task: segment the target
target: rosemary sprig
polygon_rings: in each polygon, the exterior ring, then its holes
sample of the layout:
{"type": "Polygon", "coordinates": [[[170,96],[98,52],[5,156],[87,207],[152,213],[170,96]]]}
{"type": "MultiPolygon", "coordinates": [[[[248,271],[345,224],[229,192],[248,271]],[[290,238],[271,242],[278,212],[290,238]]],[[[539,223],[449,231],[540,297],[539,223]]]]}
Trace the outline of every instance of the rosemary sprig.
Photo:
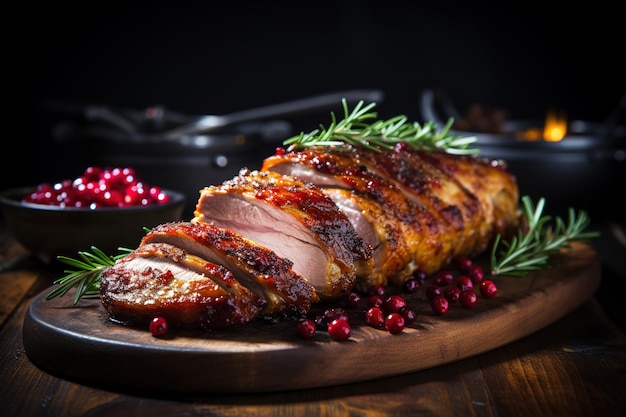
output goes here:
{"type": "Polygon", "coordinates": [[[584,210],[575,211],[572,207],[568,211],[568,217],[567,224],[561,217],[555,217],[553,225],[551,216],[543,215],[545,199],[541,198],[536,206],[529,196],[522,196],[522,212],[527,223],[527,230],[519,229],[518,234],[509,241],[502,240],[501,235],[497,236],[491,252],[491,275],[500,275],[525,276],[529,271],[544,269],[550,266],[551,255],[567,247],[574,241],[584,241],[600,235],[598,232],[585,232],[590,223],[590,218],[584,210]]]}
{"type": "Polygon", "coordinates": [[[65,295],[71,288],[76,287],[76,291],[73,300],[73,304],[77,304],[80,299],[86,296],[93,296],[99,294],[99,286],[101,274],[104,269],[110,266],[114,265],[115,261],[125,256],[132,250],[124,248],[117,248],[121,251],[126,252],[113,256],[109,256],[96,247],[92,245],[91,252],[83,251],[78,252],[80,259],[71,258],[66,256],[58,256],[57,259],[62,262],[75,268],[72,270],[64,270],[64,276],[54,281],[54,283],[59,285],[46,296],[46,300],[65,295]]]}
{"type": "Polygon", "coordinates": [[[377,103],[371,103],[365,106],[363,101],[358,102],[351,112],[348,107],[347,101],[343,98],[342,103],[344,114],[344,118],[338,121],[335,114],[331,111],[331,123],[327,128],[322,125],[317,129],[288,138],[283,143],[290,150],[318,146],[330,146],[340,149],[347,149],[347,145],[362,146],[381,153],[384,149],[391,149],[397,143],[404,142],[416,148],[430,151],[443,150],[449,153],[460,154],[472,154],[480,152],[478,148],[470,148],[470,145],[476,141],[476,137],[460,137],[449,133],[454,120],[450,118],[444,127],[440,130],[435,122],[429,121],[421,125],[417,122],[409,122],[406,116],[400,115],[384,120],[378,119],[378,114],[373,110],[377,103]]]}

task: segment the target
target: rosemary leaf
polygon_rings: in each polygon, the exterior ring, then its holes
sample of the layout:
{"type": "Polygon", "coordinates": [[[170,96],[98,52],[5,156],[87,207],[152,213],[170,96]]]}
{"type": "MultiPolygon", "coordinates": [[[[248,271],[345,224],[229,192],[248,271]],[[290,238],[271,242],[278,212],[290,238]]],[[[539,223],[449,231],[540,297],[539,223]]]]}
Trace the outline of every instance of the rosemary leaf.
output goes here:
{"type": "Polygon", "coordinates": [[[599,233],[585,231],[590,224],[590,219],[585,211],[581,210],[577,212],[571,207],[568,211],[568,222],[557,216],[551,224],[552,217],[543,214],[545,199],[541,197],[536,206],[529,196],[522,196],[522,212],[529,228],[525,233],[520,229],[517,235],[512,237],[510,241],[504,241],[500,235],[497,236],[491,251],[491,275],[500,275],[523,276],[532,271],[549,268],[552,255],[567,247],[574,241],[584,241],[596,237],[599,233]]]}
{"type": "Polygon", "coordinates": [[[64,276],[54,281],[58,286],[46,295],[46,300],[63,296],[72,288],[77,288],[73,300],[73,304],[77,304],[80,299],[86,296],[93,296],[99,294],[99,289],[100,277],[103,270],[108,267],[114,265],[116,261],[132,250],[125,248],[117,248],[123,253],[113,256],[109,256],[93,245],[90,252],[82,251],[78,252],[79,259],[63,256],[57,256],[58,260],[74,268],[64,270],[64,276]]]}
{"type": "Polygon", "coordinates": [[[406,143],[417,149],[432,151],[443,151],[456,154],[472,154],[479,153],[479,149],[469,147],[476,141],[476,137],[459,137],[449,133],[453,121],[451,117],[441,131],[435,122],[429,121],[421,125],[416,122],[409,122],[405,115],[400,115],[384,120],[378,119],[377,113],[372,111],[376,104],[372,102],[365,107],[363,101],[358,102],[354,109],[350,112],[346,99],[342,100],[344,119],[337,121],[335,114],[331,111],[331,124],[327,127],[322,126],[308,133],[303,132],[287,139],[282,143],[290,150],[319,146],[333,147],[339,150],[346,149],[350,146],[361,146],[379,152],[391,148],[398,143],[406,143]]]}

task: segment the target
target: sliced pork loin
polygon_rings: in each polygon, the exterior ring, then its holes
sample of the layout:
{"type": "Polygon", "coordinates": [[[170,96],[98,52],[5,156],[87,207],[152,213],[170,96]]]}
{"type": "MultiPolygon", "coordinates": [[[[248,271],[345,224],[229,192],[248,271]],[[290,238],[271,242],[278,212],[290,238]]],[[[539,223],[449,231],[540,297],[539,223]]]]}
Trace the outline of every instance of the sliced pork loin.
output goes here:
{"type": "Polygon", "coordinates": [[[268,317],[305,315],[310,309],[312,303],[320,301],[312,285],[292,269],[292,262],[288,259],[279,256],[274,252],[249,240],[232,230],[224,229],[209,223],[174,222],[158,225],[146,234],[142,240],[141,245],[166,243],[179,248],[187,253],[209,262],[222,265],[232,272],[239,284],[245,286],[259,298],[264,300],[264,307],[260,313],[268,317]]]}
{"type": "Polygon", "coordinates": [[[404,193],[398,184],[360,164],[356,156],[348,152],[319,151],[315,149],[308,149],[303,151],[270,157],[265,160],[262,169],[300,178],[304,181],[312,182],[322,189],[349,218],[358,234],[374,248],[374,273],[358,282],[362,290],[374,285],[398,284],[416,269],[428,270],[430,263],[439,261],[437,255],[441,249],[443,229],[433,214],[404,193]]]}
{"type": "Polygon", "coordinates": [[[392,150],[377,152],[362,147],[338,150],[328,147],[314,147],[299,151],[280,153],[265,159],[261,168],[261,172],[274,172],[298,178],[319,186],[348,215],[358,234],[374,247],[375,272],[367,279],[360,282],[361,286],[394,284],[399,285],[416,269],[432,274],[461,256],[476,256],[484,251],[497,233],[508,233],[518,226],[518,189],[514,176],[501,164],[471,156],[461,156],[438,152],[417,151],[406,144],[400,144],[392,150]]]}
{"type": "Polygon", "coordinates": [[[353,289],[358,277],[366,277],[372,274],[373,268],[372,248],[357,233],[345,213],[325,194],[316,186],[279,173],[253,171],[243,168],[237,176],[219,185],[208,186],[201,191],[192,222],[198,223],[207,222],[234,231],[292,261],[294,270],[313,286],[320,300],[333,300],[353,289]]]}
{"type": "Polygon", "coordinates": [[[491,237],[498,233],[506,233],[517,228],[519,216],[518,205],[519,197],[517,184],[514,176],[501,161],[480,158],[474,155],[454,155],[443,152],[417,150],[403,143],[388,152],[381,153],[364,150],[361,154],[361,160],[370,168],[398,183],[408,195],[415,197],[432,213],[438,216],[440,222],[449,227],[453,234],[449,236],[453,251],[451,256],[458,257],[458,253],[473,255],[481,253],[489,246],[491,237]]]}
{"type": "Polygon", "coordinates": [[[216,329],[224,329],[249,322],[257,318],[267,301],[258,294],[239,284],[232,272],[224,267],[189,254],[183,249],[164,243],[144,244],[102,272],[100,283],[100,300],[110,319],[129,325],[145,324],[154,318],[160,316],[165,318],[171,326],[183,328],[216,329]]]}
{"type": "MultiPolygon", "coordinates": [[[[410,265],[413,258],[413,249],[409,246],[412,242],[409,238],[413,229],[408,228],[405,223],[399,222],[392,211],[387,209],[387,205],[372,198],[370,194],[360,194],[341,188],[328,188],[324,190],[329,196],[348,217],[361,237],[372,246],[373,250],[374,271],[366,276],[359,277],[357,284],[358,289],[365,290],[373,285],[388,285],[390,278],[401,276],[403,271],[410,265]]],[[[410,274],[411,270],[406,270],[406,274],[410,274]]]]}

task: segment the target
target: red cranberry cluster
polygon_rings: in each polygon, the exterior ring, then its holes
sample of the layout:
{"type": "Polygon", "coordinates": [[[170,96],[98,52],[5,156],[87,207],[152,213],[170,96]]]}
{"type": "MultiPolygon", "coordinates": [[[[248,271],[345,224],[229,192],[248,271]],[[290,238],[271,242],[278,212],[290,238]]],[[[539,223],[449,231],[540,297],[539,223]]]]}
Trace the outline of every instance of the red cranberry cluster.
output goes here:
{"type": "Polygon", "coordinates": [[[305,339],[310,339],[316,334],[317,330],[327,331],[332,338],[337,341],[346,340],[351,336],[351,327],[349,323],[349,318],[347,313],[343,308],[338,307],[326,309],[323,314],[317,316],[313,319],[307,318],[303,318],[298,321],[296,325],[296,331],[298,336],[305,339]]]}
{"type": "Polygon", "coordinates": [[[365,318],[368,325],[376,328],[385,330],[393,334],[401,333],[406,325],[410,323],[415,319],[416,315],[415,311],[408,305],[404,297],[396,294],[391,295],[387,295],[385,287],[378,285],[374,285],[367,290],[367,304],[368,308],[365,314],[365,318]]]}
{"type": "MultiPolygon", "coordinates": [[[[392,334],[397,334],[402,332],[407,324],[415,320],[417,314],[407,303],[406,299],[400,295],[394,294],[390,295],[386,294],[386,289],[380,285],[376,285],[369,288],[365,294],[354,291],[347,294],[343,299],[344,304],[347,309],[359,309],[366,303],[365,317],[366,323],[375,328],[387,331],[392,334]]],[[[312,338],[318,330],[327,331],[332,339],[339,341],[346,340],[351,336],[351,328],[348,315],[344,307],[328,308],[321,314],[312,319],[308,318],[299,319],[296,326],[296,332],[299,337],[306,339],[312,338]]]]}
{"type": "Polygon", "coordinates": [[[436,315],[443,315],[448,311],[450,304],[458,302],[461,306],[469,309],[474,308],[478,301],[476,289],[482,296],[487,298],[495,296],[498,290],[495,284],[492,280],[485,280],[483,268],[473,263],[471,259],[467,257],[462,257],[457,262],[457,266],[461,273],[455,280],[455,276],[451,270],[441,270],[434,277],[433,283],[427,286],[425,290],[426,297],[430,302],[431,308],[436,315]]]}
{"type": "Polygon", "coordinates": [[[34,192],[24,198],[23,202],[67,207],[97,209],[104,207],[120,207],[143,206],[167,203],[171,198],[160,187],[150,186],[139,179],[133,168],[125,167],[104,168],[92,166],[85,169],[83,175],[72,180],[68,179],[53,184],[47,183],[40,184],[34,192]]]}

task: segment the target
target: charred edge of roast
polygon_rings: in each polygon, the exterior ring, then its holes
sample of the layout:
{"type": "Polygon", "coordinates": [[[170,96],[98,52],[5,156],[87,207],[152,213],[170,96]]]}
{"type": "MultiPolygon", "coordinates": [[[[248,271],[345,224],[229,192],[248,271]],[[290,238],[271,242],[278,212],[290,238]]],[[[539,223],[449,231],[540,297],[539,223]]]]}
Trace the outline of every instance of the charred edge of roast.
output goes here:
{"type": "MultiPolygon", "coordinates": [[[[396,231],[402,230],[403,246],[416,255],[405,267],[387,268],[385,274],[392,269],[398,272],[388,278],[399,284],[413,269],[421,269],[430,274],[462,255],[475,256],[483,252],[497,233],[517,227],[517,188],[514,176],[503,167],[487,160],[438,152],[419,151],[399,145],[392,150],[380,153],[358,148],[347,151],[334,151],[330,148],[311,148],[268,157],[260,168],[298,177],[323,187],[329,194],[334,192],[336,204],[343,205],[338,199],[350,195],[333,190],[338,188],[345,189],[361,199],[364,216],[377,203],[399,221],[386,222],[396,231]]],[[[385,221],[369,215],[373,228],[384,229],[385,221]]],[[[381,265],[376,265],[377,273],[381,273],[381,265]]]]}
{"type": "Polygon", "coordinates": [[[211,330],[228,328],[247,323],[257,318],[266,302],[243,286],[238,286],[232,273],[221,265],[214,264],[189,255],[182,249],[166,244],[144,244],[102,272],[100,287],[101,301],[111,320],[128,325],[146,324],[155,317],[164,317],[172,327],[211,330]]]}
{"type": "Polygon", "coordinates": [[[223,265],[234,273],[239,282],[267,300],[267,304],[263,310],[263,314],[274,316],[284,314],[303,315],[309,311],[312,303],[317,302],[318,298],[313,288],[305,279],[294,272],[291,260],[279,257],[276,253],[245,238],[232,230],[226,229],[207,223],[181,222],[163,224],[155,227],[143,238],[142,243],[163,242],[178,246],[195,255],[213,262],[223,265]]]}
{"type": "Polygon", "coordinates": [[[279,173],[242,170],[239,176],[220,185],[208,187],[202,191],[195,214],[195,221],[214,223],[226,228],[233,229],[249,238],[267,246],[281,256],[289,258],[294,262],[294,269],[310,281],[322,299],[334,299],[353,288],[357,276],[371,273],[373,265],[371,247],[357,234],[348,218],[326,194],[316,186],[279,173]],[[282,242],[292,238],[296,246],[320,250],[329,261],[320,268],[311,268],[303,253],[295,253],[282,242]],[[260,224],[252,227],[242,220],[241,210],[249,210],[281,224],[275,226],[260,224]],[[271,234],[285,233],[284,239],[278,239],[271,234]],[[288,230],[294,230],[292,237],[288,230]]]}

